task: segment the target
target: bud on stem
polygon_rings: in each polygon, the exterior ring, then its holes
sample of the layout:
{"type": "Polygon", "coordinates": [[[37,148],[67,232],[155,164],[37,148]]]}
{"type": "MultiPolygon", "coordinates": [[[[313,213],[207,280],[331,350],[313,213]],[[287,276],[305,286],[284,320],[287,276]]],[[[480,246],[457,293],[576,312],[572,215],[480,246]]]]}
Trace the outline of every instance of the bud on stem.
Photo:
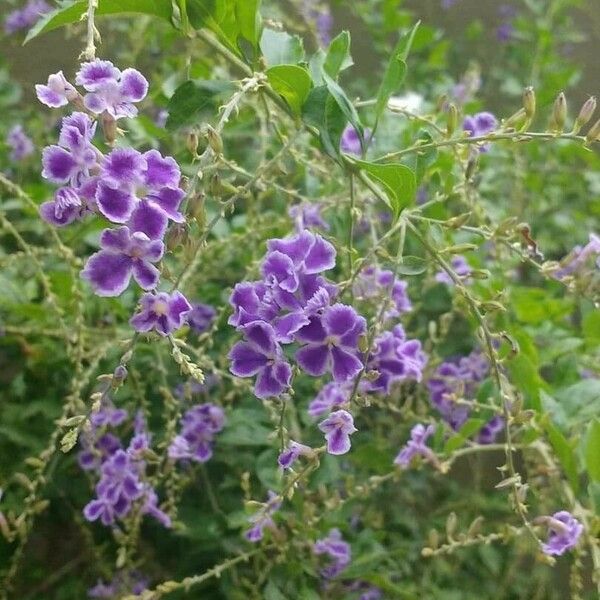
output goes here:
{"type": "Polygon", "coordinates": [[[557,133],[563,133],[567,115],[567,103],[565,95],[561,92],[557,97],[554,103],[550,123],[550,129],[557,133]]]}
{"type": "Polygon", "coordinates": [[[589,145],[600,139],[600,118],[594,124],[587,133],[586,137],[586,141],[589,145]]]}
{"type": "Polygon", "coordinates": [[[535,92],[533,87],[529,86],[530,87],[525,88],[523,95],[523,107],[527,118],[530,122],[532,120],[535,114],[536,110],[536,97],[535,92]]]}
{"type": "Polygon", "coordinates": [[[596,109],[596,97],[590,97],[582,106],[578,115],[575,121],[573,129],[573,134],[578,134],[582,127],[588,123],[591,119],[596,109]]]}

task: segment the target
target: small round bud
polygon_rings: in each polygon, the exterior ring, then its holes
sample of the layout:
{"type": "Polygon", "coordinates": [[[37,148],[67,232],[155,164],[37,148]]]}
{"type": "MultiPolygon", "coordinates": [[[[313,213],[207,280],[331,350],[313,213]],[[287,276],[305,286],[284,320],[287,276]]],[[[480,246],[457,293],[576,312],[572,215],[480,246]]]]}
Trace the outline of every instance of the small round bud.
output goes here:
{"type": "Polygon", "coordinates": [[[503,129],[511,129],[519,127],[522,124],[526,117],[526,112],[524,108],[520,108],[518,111],[506,119],[503,124],[503,129]]]}
{"type": "Polygon", "coordinates": [[[128,375],[128,371],[124,365],[118,365],[115,369],[113,373],[113,382],[116,383],[122,383],[126,379],[128,375]]]}
{"type": "Polygon", "coordinates": [[[223,143],[220,135],[214,128],[207,124],[206,132],[206,136],[210,147],[217,155],[221,155],[223,152],[223,143]]]}
{"type": "Polygon", "coordinates": [[[198,153],[197,153],[199,141],[198,135],[195,131],[191,131],[188,135],[186,139],[186,146],[188,150],[193,157],[197,157],[198,153]]]}
{"type": "Polygon", "coordinates": [[[108,145],[113,145],[116,139],[117,131],[117,124],[116,119],[105,111],[102,115],[101,120],[102,128],[104,135],[106,141],[108,145]]]}

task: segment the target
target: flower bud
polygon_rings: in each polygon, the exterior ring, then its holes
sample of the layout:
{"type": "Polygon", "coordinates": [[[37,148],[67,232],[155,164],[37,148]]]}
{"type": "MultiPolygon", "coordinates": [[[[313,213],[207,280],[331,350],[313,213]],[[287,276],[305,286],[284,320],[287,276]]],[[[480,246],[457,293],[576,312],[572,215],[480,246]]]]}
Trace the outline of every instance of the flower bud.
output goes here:
{"type": "Polygon", "coordinates": [[[113,373],[113,383],[121,384],[127,377],[128,373],[127,368],[123,365],[118,365],[115,369],[113,373]]]}
{"type": "Polygon", "coordinates": [[[168,251],[173,251],[179,247],[183,242],[187,232],[185,223],[174,223],[170,228],[167,233],[165,237],[165,245],[168,251]]]}
{"type": "Polygon", "coordinates": [[[563,132],[567,114],[567,103],[565,95],[561,92],[557,97],[554,103],[550,123],[550,129],[558,133],[563,132]]]}
{"type": "Polygon", "coordinates": [[[458,112],[457,108],[454,104],[450,103],[447,108],[446,113],[447,122],[446,133],[447,137],[450,137],[456,130],[458,123],[458,112]]]}
{"type": "Polygon", "coordinates": [[[210,147],[217,155],[221,155],[223,152],[223,143],[221,138],[218,132],[214,128],[207,124],[206,135],[210,147]]]}
{"type": "Polygon", "coordinates": [[[111,115],[105,111],[101,117],[102,130],[103,129],[105,139],[108,145],[113,145],[116,139],[117,131],[117,123],[115,118],[111,115]]]}
{"type": "Polygon", "coordinates": [[[579,113],[575,121],[573,132],[575,134],[579,133],[582,127],[588,123],[591,119],[596,109],[596,98],[592,96],[585,102],[581,108],[579,113]]]}
{"type": "Polygon", "coordinates": [[[197,153],[198,148],[199,140],[198,136],[196,132],[192,131],[188,135],[186,139],[186,147],[190,153],[194,158],[198,156],[198,151],[197,153]]]}
{"type": "Polygon", "coordinates": [[[533,87],[529,86],[530,87],[525,88],[523,95],[523,106],[526,116],[530,120],[534,117],[536,110],[536,97],[535,92],[533,87]]]}
{"type": "Polygon", "coordinates": [[[590,144],[600,139],[600,118],[594,124],[587,133],[586,138],[586,143],[590,144]]]}
{"type": "Polygon", "coordinates": [[[511,129],[516,128],[522,124],[526,117],[526,112],[524,108],[520,108],[519,110],[504,121],[503,126],[504,129],[511,129]]]}

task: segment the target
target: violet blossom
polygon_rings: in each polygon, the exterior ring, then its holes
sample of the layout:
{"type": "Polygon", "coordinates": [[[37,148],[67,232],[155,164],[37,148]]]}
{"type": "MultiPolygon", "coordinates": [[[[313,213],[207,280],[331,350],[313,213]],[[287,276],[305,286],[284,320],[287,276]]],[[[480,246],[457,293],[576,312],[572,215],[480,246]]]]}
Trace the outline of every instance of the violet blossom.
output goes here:
{"type": "Polygon", "coordinates": [[[351,561],[351,546],[342,537],[339,529],[331,529],[327,536],[316,541],[313,545],[313,553],[316,555],[324,555],[328,556],[330,560],[329,564],[321,569],[321,575],[326,579],[331,579],[336,577],[347,568],[351,561]]]}
{"type": "Polygon", "coordinates": [[[11,148],[10,159],[15,162],[19,162],[31,155],[34,151],[34,145],[32,141],[26,134],[22,125],[17,124],[9,130],[6,140],[7,145],[11,148]]]}
{"type": "Polygon", "coordinates": [[[241,377],[250,377],[257,375],[254,391],[256,396],[262,399],[281,395],[290,385],[292,372],[289,363],[286,361],[280,346],[276,339],[275,331],[270,324],[260,321],[255,321],[239,328],[244,334],[246,341],[239,342],[234,345],[229,354],[229,359],[231,360],[230,371],[235,375],[241,377]]]}
{"type": "Polygon", "coordinates": [[[51,6],[44,0],[28,0],[22,8],[13,10],[7,14],[4,20],[4,31],[8,34],[12,34],[18,31],[31,28],[42,16],[52,10],[51,6]]]}
{"type": "Polygon", "coordinates": [[[408,467],[414,457],[421,456],[426,460],[435,465],[438,463],[437,457],[430,448],[426,446],[426,441],[434,432],[434,425],[425,426],[421,424],[417,424],[411,430],[410,434],[411,438],[401,450],[394,460],[394,464],[404,468],[408,467]]]}
{"type": "Polygon", "coordinates": [[[370,266],[362,269],[355,281],[353,287],[354,295],[359,299],[364,300],[377,298],[378,299],[389,299],[389,304],[385,307],[384,318],[389,319],[396,318],[403,314],[412,310],[412,305],[408,296],[407,291],[408,284],[400,279],[396,278],[393,272],[389,270],[383,270],[374,266],[370,266]]]}
{"type": "Polygon", "coordinates": [[[186,320],[191,330],[198,334],[201,334],[209,329],[216,316],[216,311],[212,306],[197,302],[191,304],[192,310],[187,315],[186,320]]]}
{"type": "Polygon", "coordinates": [[[253,515],[249,519],[252,525],[250,529],[245,532],[244,537],[250,542],[255,543],[263,539],[265,529],[275,529],[275,524],[272,517],[274,513],[278,511],[281,505],[281,498],[274,492],[270,489],[268,492],[267,502],[253,515]]]}
{"type": "Polygon", "coordinates": [[[283,470],[290,469],[300,456],[310,456],[313,452],[312,448],[294,441],[290,440],[286,449],[279,454],[278,463],[283,470]]]}
{"type": "Polygon", "coordinates": [[[150,240],[146,234],[137,231],[132,233],[126,225],[115,229],[105,229],[102,233],[100,239],[101,250],[90,257],[81,273],[82,278],[89,282],[97,295],[102,296],[119,296],[128,286],[132,275],[138,284],[145,290],[153,289],[158,283],[160,271],[153,265],[162,258],[164,251],[164,243],[159,240],[150,240]]]}
{"type": "MultiPolygon", "coordinates": [[[[498,127],[498,122],[495,116],[489,112],[479,112],[472,116],[466,116],[463,122],[463,130],[468,133],[469,137],[480,137],[485,136],[494,131],[498,127]]],[[[481,144],[479,148],[479,152],[487,152],[489,148],[489,144],[481,144]]]]}
{"type": "Polygon", "coordinates": [[[542,549],[545,554],[550,555],[561,555],[565,552],[575,547],[584,529],[581,523],[567,511],[563,510],[555,513],[551,516],[542,517],[536,520],[548,526],[548,538],[546,543],[542,544],[542,549]]]}
{"type": "Polygon", "coordinates": [[[294,222],[297,231],[300,232],[309,228],[320,228],[326,231],[330,229],[329,224],[322,218],[321,213],[322,206],[317,203],[307,201],[291,206],[288,211],[288,214],[294,222]]]}
{"type": "Polygon", "coordinates": [[[38,100],[42,103],[51,108],[58,108],[66,105],[70,102],[77,102],[80,96],[76,89],[65,77],[62,71],[49,75],[47,84],[36,84],[35,89],[38,100]]]}
{"type": "Polygon", "coordinates": [[[111,599],[124,596],[129,594],[138,595],[142,594],[148,587],[149,583],[148,579],[136,570],[131,570],[127,571],[118,571],[110,582],[105,582],[99,578],[96,585],[89,589],[87,593],[89,598],[102,598],[111,599]]]}
{"type": "MultiPolygon", "coordinates": [[[[340,141],[340,150],[345,153],[357,156],[361,156],[363,152],[363,148],[361,144],[359,133],[351,124],[348,124],[342,133],[340,141]]],[[[371,142],[371,132],[368,128],[364,130],[364,143],[366,148],[371,142]]]]}
{"type": "MultiPolygon", "coordinates": [[[[451,260],[451,265],[452,269],[464,283],[471,273],[471,269],[465,257],[461,255],[454,255],[451,260]]],[[[440,283],[443,283],[450,286],[454,286],[454,282],[446,271],[440,271],[435,276],[435,280],[440,283]]]]}
{"type": "Polygon", "coordinates": [[[333,412],[323,421],[319,425],[319,429],[324,433],[327,444],[327,452],[333,455],[341,455],[346,453],[351,449],[350,435],[357,431],[355,427],[352,415],[345,410],[339,410],[333,412]]]}
{"type": "Polygon", "coordinates": [[[144,294],[140,300],[140,304],[141,310],[130,319],[130,323],[137,332],[146,332],[154,330],[162,336],[167,336],[184,325],[186,317],[192,309],[190,304],[182,293],[178,291],[175,291],[170,294],[164,292],[144,294]]]}
{"type": "Polygon", "coordinates": [[[181,421],[181,432],[173,440],[169,446],[168,451],[169,457],[176,460],[190,460],[202,463],[206,462],[212,458],[214,438],[223,428],[225,423],[225,416],[222,408],[210,403],[198,405],[186,411],[181,421]]]}
{"type": "Polygon", "coordinates": [[[348,402],[350,397],[352,386],[347,384],[339,384],[334,382],[330,382],[323,387],[309,405],[308,410],[308,414],[312,417],[317,417],[332,410],[345,406],[348,402]]]}

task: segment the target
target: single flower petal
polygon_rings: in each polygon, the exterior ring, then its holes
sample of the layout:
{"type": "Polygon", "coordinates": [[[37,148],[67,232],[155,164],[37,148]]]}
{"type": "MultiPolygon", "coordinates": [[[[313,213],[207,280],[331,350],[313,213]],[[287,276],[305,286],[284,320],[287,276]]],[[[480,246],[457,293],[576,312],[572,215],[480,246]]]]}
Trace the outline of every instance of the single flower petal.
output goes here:
{"type": "Polygon", "coordinates": [[[82,278],[88,280],[97,295],[111,297],[120,295],[128,287],[131,275],[132,262],[130,258],[122,254],[116,254],[105,251],[101,251],[92,255],[88,260],[81,274],[82,278]]]}
{"type": "Polygon", "coordinates": [[[52,182],[61,184],[66,183],[75,175],[78,169],[77,163],[71,154],[65,149],[55,145],[52,145],[45,148],[42,155],[42,166],[43,164],[42,177],[52,182]]]}
{"type": "Polygon", "coordinates": [[[111,221],[117,223],[126,223],[130,218],[138,201],[134,195],[126,188],[114,188],[101,181],[98,185],[96,196],[96,200],[99,211],[107,218],[111,221]]]}
{"type": "Polygon", "coordinates": [[[238,342],[232,348],[228,356],[231,361],[230,370],[233,374],[239,377],[249,377],[258,373],[267,363],[267,358],[255,349],[254,346],[246,342],[238,342]]]}
{"type": "Polygon", "coordinates": [[[160,275],[159,271],[155,266],[148,262],[140,260],[134,260],[132,264],[132,270],[135,281],[145,290],[149,290],[155,288],[158,283],[160,275]]]}
{"type": "Polygon", "coordinates": [[[158,151],[153,149],[147,152],[143,155],[147,165],[145,176],[145,183],[148,187],[153,188],[170,187],[177,188],[180,180],[180,170],[176,161],[171,157],[163,157],[158,151]]]}
{"type": "Polygon", "coordinates": [[[156,208],[154,204],[143,199],[137,206],[131,215],[128,225],[132,230],[144,233],[151,239],[162,239],[166,231],[168,224],[168,219],[166,214],[161,210],[156,208]]]}
{"type": "Polygon", "coordinates": [[[132,68],[127,68],[121,73],[120,88],[122,100],[126,102],[138,102],[144,99],[147,94],[149,86],[148,82],[144,76],[138,71],[132,68]]]}
{"type": "Polygon", "coordinates": [[[322,376],[327,370],[330,355],[329,348],[325,345],[308,345],[298,350],[295,355],[296,360],[301,367],[309,374],[313,376],[322,376]]]}

